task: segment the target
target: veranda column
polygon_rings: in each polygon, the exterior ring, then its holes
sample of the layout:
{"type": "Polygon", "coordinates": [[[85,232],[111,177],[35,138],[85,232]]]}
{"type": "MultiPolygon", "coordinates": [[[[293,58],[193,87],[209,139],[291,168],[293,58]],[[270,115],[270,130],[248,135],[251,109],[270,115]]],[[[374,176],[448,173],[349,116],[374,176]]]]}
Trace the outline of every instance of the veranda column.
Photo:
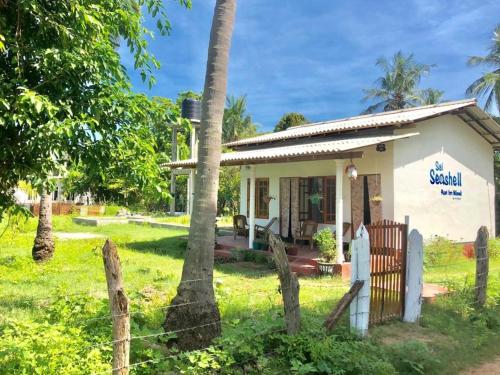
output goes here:
{"type": "MultiPolygon", "coordinates": [[[[174,173],[174,169],[171,169],[170,194],[171,194],[170,207],[170,213],[171,215],[175,215],[175,205],[176,181],[176,177],[174,173]]],[[[171,161],[177,161],[177,128],[174,124],[174,126],[172,126],[172,148],[171,161]]]]}
{"type": "Polygon", "coordinates": [[[253,242],[255,237],[255,176],[256,174],[254,165],[250,165],[250,181],[249,204],[249,246],[250,250],[253,246],[253,242]]]}
{"type": "Polygon", "coordinates": [[[337,252],[336,263],[341,265],[344,261],[343,248],[343,182],[343,178],[344,160],[336,160],[336,203],[335,212],[336,232],[337,252]]]}
{"type": "MultiPolygon", "coordinates": [[[[192,214],[194,197],[195,175],[196,169],[192,168],[189,175],[188,182],[187,212],[190,216],[192,214]]],[[[197,159],[198,155],[197,144],[196,136],[197,137],[196,131],[196,127],[192,124],[190,139],[190,153],[191,159],[197,159]]]]}

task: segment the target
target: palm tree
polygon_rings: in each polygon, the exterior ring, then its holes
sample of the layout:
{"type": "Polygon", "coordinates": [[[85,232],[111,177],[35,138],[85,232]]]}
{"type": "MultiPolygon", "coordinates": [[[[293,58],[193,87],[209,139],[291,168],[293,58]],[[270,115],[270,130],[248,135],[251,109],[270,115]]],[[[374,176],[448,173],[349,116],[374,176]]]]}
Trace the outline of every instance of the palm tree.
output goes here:
{"type": "Polygon", "coordinates": [[[288,112],[290,113],[285,113],[280,119],[278,123],[276,124],[274,129],[273,132],[276,132],[285,130],[291,127],[297,126],[309,123],[309,121],[303,114],[296,112],[288,112]]]}
{"type": "Polygon", "coordinates": [[[491,46],[487,55],[483,57],[477,56],[473,56],[469,58],[468,63],[471,66],[483,65],[494,69],[486,73],[474,82],[467,88],[466,93],[469,95],[476,95],[480,97],[486,97],[485,110],[491,111],[496,107],[500,111],[500,23],[495,29],[491,46]]]}
{"type": "Polygon", "coordinates": [[[256,127],[252,120],[251,116],[247,114],[246,104],[247,106],[246,96],[236,97],[232,96],[228,96],[226,100],[226,108],[224,112],[222,132],[222,142],[225,143],[235,141],[239,139],[254,136],[256,133],[256,127]]]}
{"type": "Polygon", "coordinates": [[[429,73],[432,65],[421,64],[416,62],[412,54],[406,56],[399,50],[390,61],[383,57],[378,59],[376,63],[382,70],[384,75],[376,81],[377,87],[364,90],[365,94],[364,100],[379,100],[378,102],[368,107],[363,113],[371,113],[383,110],[388,111],[412,107],[423,101],[422,100],[418,87],[422,75],[429,73]]]}
{"type": "Polygon", "coordinates": [[[181,281],[177,289],[177,294],[171,303],[174,307],[168,310],[164,324],[165,332],[177,331],[176,343],[181,350],[200,348],[208,346],[213,339],[221,334],[220,314],[215,299],[213,287],[213,276],[215,227],[221,146],[222,124],[227,84],[227,75],[230,47],[236,7],[236,0],[216,0],[211,29],[204,89],[202,99],[202,111],[194,196],[194,205],[181,281]]]}
{"type": "Polygon", "coordinates": [[[51,193],[44,189],[43,189],[40,195],[40,205],[38,226],[33,248],[32,249],[32,256],[35,261],[39,262],[48,260],[53,256],[54,250],[54,242],[52,236],[52,200],[51,193]]]}
{"type": "Polygon", "coordinates": [[[420,101],[419,99],[420,104],[424,105],[428,105],[437,104],[443,101],[443,99],[444,91],[428,88],[429,89],[425,89],[420,92],[420,101]]]}

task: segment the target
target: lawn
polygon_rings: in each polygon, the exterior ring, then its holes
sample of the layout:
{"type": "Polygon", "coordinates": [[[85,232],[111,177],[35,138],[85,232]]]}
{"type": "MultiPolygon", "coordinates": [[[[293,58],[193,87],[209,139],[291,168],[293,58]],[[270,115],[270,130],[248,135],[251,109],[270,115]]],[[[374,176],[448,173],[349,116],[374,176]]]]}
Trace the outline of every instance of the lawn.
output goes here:
{"type": "MultiPolygon", "coordinates": [[[[346,328],[347,316],[332,337],[325,335],[321,326],[325,316],[346,290],[346,285],[336,278],[305,278],[300,280],[303,332],[293,339],[279,332],[284,326],[278,278],[269,264],[249,262],[216,264],[214,281],[223,324],[223,335],[210,350],[180,355],[165,352],[161,325],[180,278],[187,231],[166,229],[132,224],[94,227],[73,224],[70,217],[55,217],[54,231],[68,233],[93,233],[102,237],[82,240],[56,239],[56,254],[47,264],[36,265],[31,260],[31,247],[36,227],[35,219],[5,232],[0,241],[0,374],[24,373],[69,374],[109,373],[111,329],[101,251],[105,238],[111,238],[118,246],[123,268],[126,291],[131,299],[132,337],[161,334],[157,337],[131,340],[131,363],[147,362],[131,368],[132,373],[149,374],[172,371],[176,373],[335,373],[342,370],[346,374],[421,373],[421,365],[425,373],[454,374],[460,369],[500,352],[497,344],[500,337],[498,271],[490,278],[493,292],[487,308],[479,313],[470,308],[470,290],[464,283],[464,275],[474,269],[473,261],[463,261],[457,266],[459,270],[451,276],[435,268],[427,272],[426,279],[438,281],[446,276],[446,282],[457,286],[457,293],[425,308],[421,325],[393,323],[373,328],[369,339],[360,341],[348,333],[346,328]],[[457,350],[466,354],[456,357],[457,350]]],[[[491,270],[500,268],[499,260],[493,260],[491,270]]]]}

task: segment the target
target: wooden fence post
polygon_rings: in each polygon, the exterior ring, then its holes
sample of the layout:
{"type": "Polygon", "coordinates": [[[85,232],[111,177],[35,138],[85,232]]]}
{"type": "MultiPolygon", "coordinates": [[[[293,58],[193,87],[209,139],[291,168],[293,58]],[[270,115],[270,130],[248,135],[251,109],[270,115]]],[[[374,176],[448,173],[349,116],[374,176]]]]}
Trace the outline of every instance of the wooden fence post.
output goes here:
{"type": "Polygon", "coordinates": [[[110,308],[112,316],[113,328],[113,368],[112,375],[127,375],[129,371],[130,335],[130,325],[129,302],[124,290],[121,266],[116,247],[112,241],[107,240],[102,250],[109,298],[110,308]]]}
{"type": "Polygon", "coordinates": [[[273,251],[273,255],[276,262],[280,282],[284,305],[287,334],[292,335],[298,333],[300,329],[300,314],[299,291],[299,285],[296,273],[291,273],[284,245],[280,238],[273,233],[269,233],[269,239],[270,245],[273,251]]]}
{"type": "Polygon", "coordinates": [[[403,319],[406,322],[415,322],[420,318],[422,303],[423,277],[423,236],[414,228],[410,233],[408,237],[407,270],[406,268],[406,286],[405,309],[403,319]]]}
{"type": "Polygon", "coordinates": [[[475,300],[476,306],[481,307],[485,305],[487,294],[487,286],[489,267],[488,242],[489,234],[486,226],[482,226],[478,231],[474,246],[476,258],[476,267],[475,290],[475,300]]]}
{"type": "Polygon", "coordinates": [[[350,324],[351,330],[364,337],[368,331],[370,308],[370,241],[368,232],[363,224],[361,224],[355,234],[355,238],[351,243],[351,285],[354,285],[358,280],[364,282],[359,292],[350,305],[350,324]]]}
{"type": "Polygon", "coordinates": [[[329,333],[333,330],[340,319],[345,310],[348,308],[363,286],[365,281],[358,280],[353,283],[350,289],[341,299],[337,304],[332,311],[327,317],[325,321],[324,325],[329,333]]]}

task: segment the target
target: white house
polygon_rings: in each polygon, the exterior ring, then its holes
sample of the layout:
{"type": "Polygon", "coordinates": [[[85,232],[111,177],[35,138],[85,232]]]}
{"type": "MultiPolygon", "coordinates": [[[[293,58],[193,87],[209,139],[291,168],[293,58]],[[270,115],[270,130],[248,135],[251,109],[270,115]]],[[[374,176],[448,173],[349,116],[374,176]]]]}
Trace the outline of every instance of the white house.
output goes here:
{"type": "MultiPolygon", "coordinates": [[[[315,220],[320,226],[330,226],[335,230],[336,223],[349,222],[354,229],[362,222],[368,223],[386,219],[402,222],[408,217],[411,228],[417,228],[425,238],[437,235],[464,242],[474,240],[477,229],[486,224],[491,234],[495,234],[495,192],[493,162],[493,151],[500,148],[500,125],[478,107],[476,100],[462,100],[433,105],[309,124],[225,144],[235,152],[222,154],[221,165],[241,165],[241,214],[248,216],[250,227],[250,244],[253,239],[253,223],[264,225],[273,217],[279,218],[271,230],[285,237],[293,236],[301,220],[315,220]],[[351,179],[353,173],[357,172],[357,179],[351,179]]],[[[173,168],[195,168],[196,158],[168,164],[173,168]]],[[[341,244],[344,240],[342,231],[336,231],[337,243],[341,244]]]]}

